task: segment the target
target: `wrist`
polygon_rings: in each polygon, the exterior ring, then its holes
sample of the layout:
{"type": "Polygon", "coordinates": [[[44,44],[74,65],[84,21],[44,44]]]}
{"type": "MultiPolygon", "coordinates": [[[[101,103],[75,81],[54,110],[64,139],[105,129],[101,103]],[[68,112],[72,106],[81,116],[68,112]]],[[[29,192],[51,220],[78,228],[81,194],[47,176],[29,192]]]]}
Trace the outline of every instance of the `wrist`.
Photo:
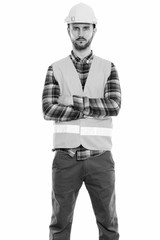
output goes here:
{"type": "Polygon", "coordinates": [[[83,112],[84,107],[83,102],[83,97],[77,96],[78,95],[73,95],[73,104],[76,110],[79,110],[77,111],[83,112]]]}
{"type": "Polygon", "coordinates": [[[89,99],[89,98],[85,96],[84,98],[83,96],[83,102],[84,110],[83,111],[84,115],[88,116],[90,113],[89,99]]]}

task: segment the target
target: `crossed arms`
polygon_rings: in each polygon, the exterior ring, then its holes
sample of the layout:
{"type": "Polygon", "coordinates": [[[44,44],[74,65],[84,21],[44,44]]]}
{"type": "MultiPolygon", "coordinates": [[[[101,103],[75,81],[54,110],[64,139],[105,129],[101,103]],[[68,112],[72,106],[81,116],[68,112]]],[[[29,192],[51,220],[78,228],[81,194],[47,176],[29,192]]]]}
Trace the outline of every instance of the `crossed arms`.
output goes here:
{"type": "Polygon", "coordinates": [[[101,118],[113,116],[117,116],[119,112],[121,105],[121,91],[119,79],[117,71],[114,64],[112,63],[111,71],[110,75],[107,80],[104,90],[104,98],[91,98],[72,95],[64,105],[63,100],[60,94],[60,90],[58,82],[55,78],[52,66],[49,66],[46,77],[45,82],[42,98],[42,105],[44,117],[47,120],[53,120],[57,122],[69,121],[79,119],[85,117],[90,117],[101,118]]]}

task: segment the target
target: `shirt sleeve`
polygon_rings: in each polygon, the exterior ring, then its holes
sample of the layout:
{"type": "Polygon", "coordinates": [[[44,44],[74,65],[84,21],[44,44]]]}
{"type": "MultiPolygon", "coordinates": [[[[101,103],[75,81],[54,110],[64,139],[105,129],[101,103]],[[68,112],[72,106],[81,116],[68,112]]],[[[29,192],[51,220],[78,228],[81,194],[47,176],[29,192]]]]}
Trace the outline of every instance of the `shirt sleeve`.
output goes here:
{"type": "Polygon", "coordinates": [[[43,91],[42,98],[42,108],[45,121],[46,120],[53,120],[57,122],[68,121],[75,120],[81,118],[82,114],[82,112],[74,108],[74,106],[66,106],[60,103],[58,103],[58,100],[60,96],[60,90],[58,82],[54,77],[53,68],[52,66],[49,66],[46,77],[43,91]]]}
{"type": "Polygon", "coordinates": [[[110,75],[107,80],[104,91],[104,98],[92,98],[84,97],[83,99],[84,105],[84,109],[83,111],[84,115],[93,117],[102,118],[108,116],[117,116],[121,107],[121,91],[118,73],[114,64],[112,63],[111,67],[111,71],[110,75]]]}

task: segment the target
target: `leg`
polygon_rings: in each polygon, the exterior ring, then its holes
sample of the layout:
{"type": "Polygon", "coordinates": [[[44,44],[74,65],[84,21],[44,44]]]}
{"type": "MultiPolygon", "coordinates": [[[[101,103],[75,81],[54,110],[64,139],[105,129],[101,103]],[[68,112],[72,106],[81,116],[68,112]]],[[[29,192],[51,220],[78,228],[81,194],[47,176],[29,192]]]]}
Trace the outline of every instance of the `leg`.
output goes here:
{"type": "Polygon", "coordinates": [[[52,189],[52,205],[53,209],[50,227],[50,240],[69,240],[70,238],[71,227],[72,223],[73,215],[76,199],[78,195],[79,190],[82,184],[82,180],[80,178],[80,165],[76,160],[75,158],[71,158],[67,153],[60,151],[58,151],[53,162],[52,173],[52,180],[53,184],[52,189]]]}
{"type": "Polygon", "coordinates": [[[85,184],[90,196],[95,214],[99,231],[99,239],[102,240],[117,240],[119,239],[118,228],[118,224],[116,211],[115,200],[115,179],[114,162],[112,158],[111,152],[107,151],[107,152],[97,157],[89,159],[87,163],[87,173],[85,180],[85,184]]]}

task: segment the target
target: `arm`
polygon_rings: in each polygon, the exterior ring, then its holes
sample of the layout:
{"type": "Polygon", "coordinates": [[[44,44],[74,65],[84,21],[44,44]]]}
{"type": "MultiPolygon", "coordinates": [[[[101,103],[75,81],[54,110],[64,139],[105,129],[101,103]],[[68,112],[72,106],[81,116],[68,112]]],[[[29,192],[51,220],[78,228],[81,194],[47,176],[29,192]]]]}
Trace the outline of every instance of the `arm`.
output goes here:
{"type": "Polygon", "coordinates": [[[117,71],[114,64],[112,63],[110,76],[109,77],[106,83],[104,91],[104,98],[92,98],[84,97],[82,98],[77,96],[77,99],[75,99],[75,107],[77,101],[77,109],[79,109],[79,103],[82,102],[83,102],[83,114],[87,116],[99,118],[107,117],[112,116],[117,116],[119,112],[121,105],[121,92],[119,80],[117,71]]]}
{"type": "Polygon", "coordinates": [[[52,120],[60,122],[65,121],[69,121],[79,119],[82,115],[82,113],[78,110],[77,110],[73,108],[75,107],[70,105],[66,106],[62,104],[58,101],[60,96],[60,90],[59,85],[54,76],[52,67],[51,65],[48,69],[45,81],[45,83],[42,98],[42,105],[44,117],[44,119],[48,120],[52,120]]]}

